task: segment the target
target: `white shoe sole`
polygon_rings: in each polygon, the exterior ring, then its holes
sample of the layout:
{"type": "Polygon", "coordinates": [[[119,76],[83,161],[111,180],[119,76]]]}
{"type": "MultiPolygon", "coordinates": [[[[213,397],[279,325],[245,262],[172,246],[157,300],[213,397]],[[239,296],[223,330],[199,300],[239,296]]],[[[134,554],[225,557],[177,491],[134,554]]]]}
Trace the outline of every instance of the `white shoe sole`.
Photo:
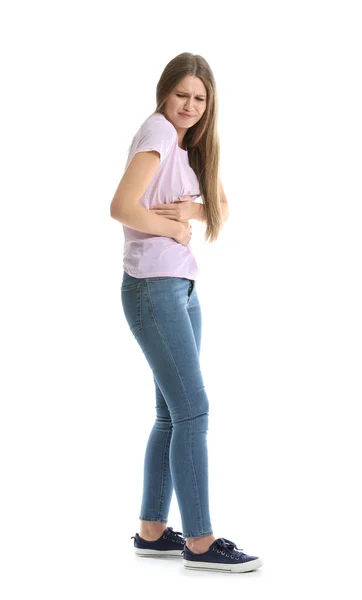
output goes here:
{"type": "Polygon", "coordinates": [[[174,557],[172,556],[178,557],[182,556],[181,550],[164,550],[146,549],[134,548],[135,554],[139,556],[169,556],[174,557]]]}
{"type": "Polygon", "coordinates": [[[200,569],[205,570],[222,571],[239,573],[252,571],[261,567],[263,563],[261,558],[257,558],[257,559],[243,563],[235,564],[227,564],[207,562],[195,561],[189,561],[184,559],[183,563],[185,568],[196,570],[200,569]]]}

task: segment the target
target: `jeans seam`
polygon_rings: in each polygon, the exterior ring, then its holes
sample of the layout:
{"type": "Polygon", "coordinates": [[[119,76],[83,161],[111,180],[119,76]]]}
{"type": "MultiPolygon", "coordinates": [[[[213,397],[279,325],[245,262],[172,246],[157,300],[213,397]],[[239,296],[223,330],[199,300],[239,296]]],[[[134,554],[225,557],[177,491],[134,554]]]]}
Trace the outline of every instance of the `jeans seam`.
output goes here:
{"type": "Polygon", "coordinates": [[[132,334],[136,337],[138,333],[142,330],[143,325],[142,318],[142,292],[141,283],[138,283],[128,287],[123,287],[121,290],[121,294],[128,292],[136,292],[135,296],[136,318],[136,324],[133,329],[130,327],[132,334]]]}
{"type": "Polygon", "coordinates": [[[193,428],[194,420],[192,419],[190,420],[191,436],[191,462],[193,471],[194,479],[194,483],[197,494],[197,500],[199,516],[199,521],[201,524],[201,528],[202,530],[204,526],[202,516],[200,497],[199,490],[197,485],[197,481],[196,477],[194,464],[193,459],[194,446],[193,448],[194,441],[193,428]]]}
{"type": "Polygon", "coordinates": [[[137,290],[137,295],[138,293],[137,300],[137,308],[138,312],[137,316],[138,320],[138,325],[139,323],[136,333],[137,333],[141,330],[143,326],[142,319],[142,289],[141,284],[139,284],[137,290]]]}
{"type": "Polygon", "coordinates": [[[141,513],[139,514],[139,519],[145,521],[154,522],[158,522],[167,523],[167,520],[159,518],[152,517],[148,517],[148,516],[141,513]]]}
{"type": "Polygon", "coordinates": [[[213,530],[209,530],[211,531],[203,532],[205,531],[201,531],[190,533],[184,533],[182,534],[184,538],[203,537],[205,537],[209,535],[213,535],[213,530]]]}
{"type": "Polygon", "coordinates": [[[203,521],[201,511],[201,505],[198,486],[195,473],[195,469],[193,459],[193,442],[192,419],[190,402],[188,397],[186,391],[175,362],[168,346],[163,336],[159,329],[153,310],[151,297],[150,290],[148,285],[148,281],[145,281],[147,287],[148,295],[149,302],[152,316],[158,332],[163,343],[173,363],[183,390],[185,399],[188,404],[189,413],[191,430],[191,462],[193,473],[194,483],[197,494],[198,507],[199,515],[199,520],[202,524],[201,529],[203,528],[203,521]]]}
{"type": "Polygon", "coordinates": [[[164,496],[164,489],[165,475],[166,467],[165,469],[166,462],[165,457],[166,459],[166,450],[169,444],[169,440],[171,439],[172,429],[172,423],[171,426],[167,435],[163,453],[162,470],[162,475],[160,487],[160,499],[159,514],[161,519],[162,517],[163,506],[164,496]]]}

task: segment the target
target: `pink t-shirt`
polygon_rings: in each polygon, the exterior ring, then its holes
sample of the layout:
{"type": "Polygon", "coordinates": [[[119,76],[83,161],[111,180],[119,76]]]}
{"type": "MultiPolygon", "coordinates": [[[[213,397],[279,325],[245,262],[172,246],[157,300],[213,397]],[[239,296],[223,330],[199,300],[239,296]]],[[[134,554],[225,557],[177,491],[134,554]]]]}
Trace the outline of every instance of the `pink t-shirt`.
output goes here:
{"type": "MultiPolygon", "coordinates": [[[[172,202],[183,199],[179,196],[191,195],[193,201],[200,196],[199,184],[194,170],[190,167],[187,152],[179,147],[177,131],[173,125],[163,114],[155,112],[144,121],[134,137],[130,148],[125,170],[136,153],[149,150],[157,150],[160,154],[160,166],[150,184],[138,203],[148,209],[156,204],[172,202]]],[[[190,245],[185,246],[166,236],[160,236],[135,230],[123,224],[124,238],[123,268],[130,275],[137,278],[157,276],[176,276],[195,280],[198,275],[198,267],[190,245]]]]}

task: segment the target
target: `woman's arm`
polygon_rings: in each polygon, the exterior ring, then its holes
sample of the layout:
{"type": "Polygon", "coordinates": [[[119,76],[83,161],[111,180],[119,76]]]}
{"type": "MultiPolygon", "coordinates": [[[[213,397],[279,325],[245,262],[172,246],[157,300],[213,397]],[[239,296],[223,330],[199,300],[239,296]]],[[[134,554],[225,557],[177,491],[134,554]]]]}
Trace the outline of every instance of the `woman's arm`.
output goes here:
{"type": "Polygon", "coordinates": [[[180,236],[184,226],[178,221],[171,220],[156,214],[140,205],[136,205],[131,207],[128,211],[124,211],[119,213],[115,210],[111,213],[112,218],[133,229],[150,234],[164,236],[172,238],[176,238],[180,236]]]}
{"type": "MultiPolygon", "coordinates": [[[[220,179],[219,177],[220,194],[220,198],[223,223],[229,218],[229,205],[220,179]]],[[[202,222],[206,222],[206,213],[204,204],[193,202],[193,214],[192,218],[202,222]]]]}
{"type": "Polygon", "coordinates": [[[174,238],[179,237],[185,226],[177,221],[172,221],[162,216],[155,214],[151,211],[140,205],[139,201],[154,177],[160,165],[160,154],[156,151],[143,151],[135,154],[128,166],[118,186],[111,203],[110,208],[111,217],[125,225],[136,230],[151,234],[174,238]]]}
{"type": "MultiPolygon", "coordinates": [[[[193,205],[193,210],[194,212],[192,217],[191,218],[202,222],[206,222],[206,216],[205,205],[200,203],[194,202],[193,205]]],[[[221,201],[221,206],[223,222],[224,222],[229,218],[229,214],[228,203],[222,200],[221,201]]]]}
{"type": "Polygon", "coordinates": [[[205,205],[201,203],[195,202],[193,202],[192,206],[193,210],[193,214],[191,218],[202,222],[206,222],[206,218],[205,205]]]}

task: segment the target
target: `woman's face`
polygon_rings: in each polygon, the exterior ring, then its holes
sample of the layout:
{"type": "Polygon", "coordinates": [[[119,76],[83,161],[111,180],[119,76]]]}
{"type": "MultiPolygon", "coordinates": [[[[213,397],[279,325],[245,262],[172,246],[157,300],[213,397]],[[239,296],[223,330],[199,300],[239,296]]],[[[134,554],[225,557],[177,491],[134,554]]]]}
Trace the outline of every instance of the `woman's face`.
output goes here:
{"type": "Polygon", "coordinates": [[[191,127],[199,121],[206,109],[207,95],[206,89],[202,81],[194,76],[190,75],[183,78],[169,95],[164,106],[164,111],[165,115],[174,125],[178,131],[191,127]],[[182,113],[189,115],[190,118],[183,118],[182,113]]]}

